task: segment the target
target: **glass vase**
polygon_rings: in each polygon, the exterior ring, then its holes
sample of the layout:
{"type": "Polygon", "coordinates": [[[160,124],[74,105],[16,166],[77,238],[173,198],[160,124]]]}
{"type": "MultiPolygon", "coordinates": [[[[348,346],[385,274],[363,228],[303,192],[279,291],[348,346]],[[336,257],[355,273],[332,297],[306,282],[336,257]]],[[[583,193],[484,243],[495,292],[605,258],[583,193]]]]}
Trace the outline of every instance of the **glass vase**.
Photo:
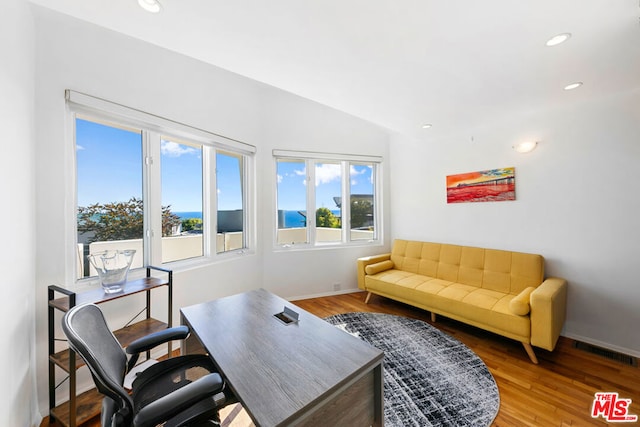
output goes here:
{"type": "Polygon", "coordinates": [[[126,250],[108,250],[88,255],[88,259],[97,272],[104,292],[110,294],[122,291],[127,280],[127,276],[136,251],[131,248],[126,250]]]}

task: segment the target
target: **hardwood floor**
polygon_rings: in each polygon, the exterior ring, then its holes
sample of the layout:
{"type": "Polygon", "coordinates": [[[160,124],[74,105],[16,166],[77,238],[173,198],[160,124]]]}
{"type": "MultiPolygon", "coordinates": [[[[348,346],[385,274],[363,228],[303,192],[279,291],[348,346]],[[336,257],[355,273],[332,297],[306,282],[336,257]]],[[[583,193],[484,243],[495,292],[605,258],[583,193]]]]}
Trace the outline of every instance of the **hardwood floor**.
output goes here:
{"type": "MultiPolygon", "coordinates": [[[[538,366],[531,363],[524,349],[520,343],[463,324],[440,316],[434,324],[430,319],[430,313],[374,295],[368,304],[364,304],[365,293],[352,293],[342,295],[294,301],[296,305],[320,317],[355,311],[377,312],[400,315],[420,319],[432,324],[467,345],[485,362],[495,379],[499,389],[501,401],[500,410],[492,426],[598,426],[607,425],[603,418],[593,419],[590,414],[595,392],[618,392],[621,398],[631,399],[630,414],[640,415],[640,369],[574,348],[572,340],[562,337],[553,353],[535,348],[539,361],[538,366]]],[[[95,418],[84,427],[99,427],[99,420],[95,418]]]]}
{"type": "Polygon", "coordinates": [[[531,363],[521,343],[439,316],[434,324],[430,319],[430,313],[373,294],[368,304],[364,304],[365,293],[355,293],[336,296],[296,301],[296,305],[320,317],[354,311],[364,311],[394,314],[420,319],[434,325],[467,345],[485,362],[496,381],[500,392],[501,406],[493,426],[599,426],[608,424],[601,418],[593,419],[590,414],[595,392],[603,391],[619,392],[620,398],[632,399],[630,414],[640,415],[640,369],[573,348],[573,340],[562,337],[554,351],[550,352],[534,348],[539,360],[538,366],[531,363]]]}

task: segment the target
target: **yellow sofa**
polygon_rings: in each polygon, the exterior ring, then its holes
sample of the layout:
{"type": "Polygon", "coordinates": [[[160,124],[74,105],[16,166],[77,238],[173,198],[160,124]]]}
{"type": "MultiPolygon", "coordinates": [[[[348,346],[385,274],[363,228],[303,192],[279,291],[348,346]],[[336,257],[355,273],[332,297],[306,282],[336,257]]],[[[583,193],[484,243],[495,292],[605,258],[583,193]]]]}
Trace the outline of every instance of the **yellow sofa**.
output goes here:
{"type": "Polygon", "coordinates": [[[436,313],[521,342],[533,363],[538,363],[533,346],[553,351],[565,321],[567,282],[563,278],[544,278],[544,260],[541,255],[447,244],[404,240],[394,240],[391,253],[366,257],[357,259],[358,287],[368,292],[365,303],[369,301],[371,294],[375,294],[409,304],[431,312],[432,321],[436,321],[436,313]]]}

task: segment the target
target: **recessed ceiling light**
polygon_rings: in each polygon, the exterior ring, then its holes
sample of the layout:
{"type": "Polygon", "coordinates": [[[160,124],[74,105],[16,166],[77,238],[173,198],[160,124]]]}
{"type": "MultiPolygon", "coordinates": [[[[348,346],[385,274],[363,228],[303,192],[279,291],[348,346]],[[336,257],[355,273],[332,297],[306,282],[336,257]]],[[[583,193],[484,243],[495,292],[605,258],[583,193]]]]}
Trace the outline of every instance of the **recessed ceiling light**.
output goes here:
{"type": "Polygon", "coordinates": [[[157,0],[138,0],[138,4],[144,9],[149,12],[154,13],[158,13],[160,12],[162,7],[161,6],[160,2],[157,0]]]}
{"type": "Polygon", "coordinates": [[[584,84],[581,82],[576,82],[571,84],[570,84],[564,87],[564,90],[572,90],[578,88],[584,84]]]}
{"type": "Polygon", "coordinates": [[[423,124],[422,127],[424,129],[428,129],[432,127],[432,124],[423,124]]]}
{"type": "Polygon", "coordinates": [[[571,37],[571,33],[563,33],[554,36],[546,42],[546,46],[555,46],[562,43],[566,41],[571,37]]]}

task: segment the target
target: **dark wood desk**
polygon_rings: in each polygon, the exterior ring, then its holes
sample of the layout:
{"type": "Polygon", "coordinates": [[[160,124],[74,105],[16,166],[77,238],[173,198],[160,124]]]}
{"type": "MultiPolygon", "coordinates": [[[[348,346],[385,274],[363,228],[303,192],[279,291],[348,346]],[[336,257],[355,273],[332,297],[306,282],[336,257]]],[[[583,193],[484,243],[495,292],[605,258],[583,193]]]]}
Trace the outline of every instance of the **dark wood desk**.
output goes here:
{"type": "Polygon", "coordinates": [[[183,353],[207,351],[255,424],[260,427],[281,426],[382,426],[384,422],[382,370],[383,352],[331,325],[319,318],[264,290],[260,289],[188,307],[181,309],[181,321],[192,329],[192,335],[184,342],[183,353]],[[283,311],[285,305],[299,313],[299,322],[286,325],[272,315],[283,311]]]}

